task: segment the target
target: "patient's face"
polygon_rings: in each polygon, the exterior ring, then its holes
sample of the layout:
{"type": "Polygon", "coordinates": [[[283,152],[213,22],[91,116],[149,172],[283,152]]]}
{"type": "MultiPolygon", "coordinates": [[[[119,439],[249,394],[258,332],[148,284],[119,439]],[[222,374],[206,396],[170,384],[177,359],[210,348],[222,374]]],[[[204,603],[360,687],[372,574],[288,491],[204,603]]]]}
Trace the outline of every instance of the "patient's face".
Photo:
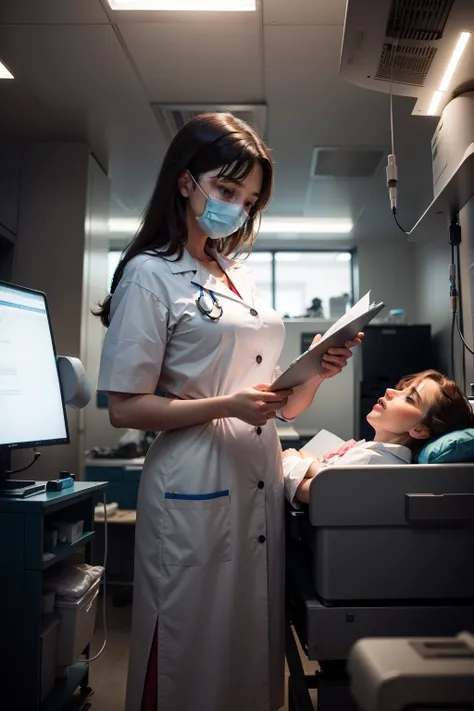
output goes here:
{"type": "Polygon", "coordinates": [[[377,433],[382,431],[396,436],[407,435],[417,438],[427,438],[430,434],[422,423],[431,407],[435,404],[440,391],[437,383],[431,379],[427,378],[412,382],[405,390],[387,389],[384,396],[378,400],[369,414],[367,420],[377,433]]]}

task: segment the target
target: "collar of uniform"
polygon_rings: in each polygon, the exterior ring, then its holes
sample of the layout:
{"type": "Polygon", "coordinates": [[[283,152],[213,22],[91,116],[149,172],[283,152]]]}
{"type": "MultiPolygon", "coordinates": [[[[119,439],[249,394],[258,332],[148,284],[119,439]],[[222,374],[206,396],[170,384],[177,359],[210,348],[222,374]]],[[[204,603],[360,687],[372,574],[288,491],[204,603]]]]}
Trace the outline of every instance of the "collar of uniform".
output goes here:
{"type": "MultiPolygon", "coordinates": [[[[179,260],[173,257],[166,257],[165,259],[169,266],[170,270],[173,274],[181,273],[185,273],[189,271],[198,271],[200,263],[192,257],[190,253],[185,249],[184,249],[182,258],[179,260]]],[[[225,272],[232,271],[234,272],[240,270],[241,266],[238,261],[229,258],[212,249],[207,249],[208,254],[214,258],[225,272]]]]}
{"type": "Polygon", "coordinates": [[[182,258],[178,260],[174,257],[165,258],[165,259],[172,274],[177,274],[185,273],[189,272],[193,272],[193,276],[199,269],[199,265],[189,253],[185,248],[182,258]]]}
{"type": "MultiPolygon", "coordinates": [[[[234,300],[240,301],[239,297],[224,284],[211,274],[198,261],[197,262],[185,248],[182,259],[177,260],[173,258],[166,259],[169,268],[172,274],[177,274],[190,273],[190,281],[197,281],[203,288],[225,296],[234,300]]],[[[253,305],[251,283],[240,266],[239,263],[222,255],[215,250],[209,249],[208,252],[218,263],[221,268],[227,274],[241,296],[243,301],[248,304],[253,305]]]]}
{"type": "Polygon", "coordinates": [[[367,448],[377,449],[389,452],[400,459],[409,464],[412,462],[412,451],[407,447],[403,445],[391,443],[377,442],[371,442],[367,443],[367,448]]]}
{"type": "MultiPolygon", "coordinates": [[[[217,262],[223,271],[224,271],[239,293],[243,302],[253,306],[252,282],[247,270],[241,268],[241,266],[238,262],[223,255],[214,250],[210,250],[210,253],[217,262]]],[[[213,290],[224,294],[230,298],[240,300],[227,286],[218,280],[214,280],[215,282],[213,290]]]]}

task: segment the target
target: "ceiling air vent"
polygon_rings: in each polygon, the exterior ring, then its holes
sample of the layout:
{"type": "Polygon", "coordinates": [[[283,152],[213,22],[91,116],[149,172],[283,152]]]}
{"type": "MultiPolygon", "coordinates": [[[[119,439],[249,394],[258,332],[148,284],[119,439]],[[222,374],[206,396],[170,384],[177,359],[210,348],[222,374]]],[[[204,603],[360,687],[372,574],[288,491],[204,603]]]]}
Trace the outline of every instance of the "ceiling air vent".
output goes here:
{"type": "Polygon", "coordinates": [[[211,112],[229,112],[238,118],[257,128],[260,134],[265,138],[267,117],[267,106],[263,104],[241,105],[217,105],[209,104],[205,105],[189,104],[166,104],[152,103],[151,107],[163,131],[166,138],[170,141],[181,128],[190,120],[199,114],[211,112]]]}
{"type": "Polygon", "coordinates": [[[428,45],[426,46],[403,44],[385,43],[383,47],[379,65],[376,73],[375,78],[384,81],[389,81],[416,86],[424,86],[425,81],[437,50],[433,47],[428,45]]]}
{"type": "Polygon", "coordinates": [[[423,87],[437,51],[433,43],[442,39],[445,28],[454,0],[393,0],[391,5],[389,18],[385,31],[385,38],[375,78],[379,80],[418,87],[423,87]]]}
{"type": "Polygon", "coordinates": [[[393,0],[385,34],[387,38],[396,38],[400,40],[431,41],[438,40],[442,38],[447,20],[455,0],[393,0]]]}
{"type": "Polygon", "coordinates": [[[326,147],[322,148],[314,148],[311,170],[311,178],[315,179],[328,178],[350,179],[355,178],[365,178],[372,177],[377,171],[387,151],[379,148],[343,148],[339,147],[331,148],[326,147]]]}

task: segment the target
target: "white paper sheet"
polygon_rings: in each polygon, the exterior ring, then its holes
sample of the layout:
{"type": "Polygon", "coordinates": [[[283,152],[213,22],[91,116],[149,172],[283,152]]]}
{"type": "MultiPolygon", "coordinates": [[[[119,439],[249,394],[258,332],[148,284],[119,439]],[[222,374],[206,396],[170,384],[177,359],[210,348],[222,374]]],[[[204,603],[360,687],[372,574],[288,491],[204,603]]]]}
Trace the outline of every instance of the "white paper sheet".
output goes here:
{"type": "Polygon", "coordinates": [[[364,296],[346,313],[334,324],[328,329],[321,340],[323,340],[337,330],[341,328],[351,321],[367,312],[371,306],[371,291],[370,291],[364,296]]]}
{"type": "Polygon", "coordinates": [[[288,388],[294,388],[300,386],[314,377],[326,373],[321,361],[324,354],[331,348],[342,348],[346,342],[351,341],[357,337],[358,332],[363,331],[365,327],[384,307],[384,303],[370,304],[371,292],[368,292],[351,310],[337,321],[324,335],[318,342],[291,362],[276,380],[272,384],[270,390],[276,391],[288,388]]]}
{"type": "Polygon", "coordinates": [[[344,444],[344,440],[332,433],[323,429],[304,446],[303,449],[309,451],[316,457],[322,457],[332,451],[336,450],[344,444]]]}

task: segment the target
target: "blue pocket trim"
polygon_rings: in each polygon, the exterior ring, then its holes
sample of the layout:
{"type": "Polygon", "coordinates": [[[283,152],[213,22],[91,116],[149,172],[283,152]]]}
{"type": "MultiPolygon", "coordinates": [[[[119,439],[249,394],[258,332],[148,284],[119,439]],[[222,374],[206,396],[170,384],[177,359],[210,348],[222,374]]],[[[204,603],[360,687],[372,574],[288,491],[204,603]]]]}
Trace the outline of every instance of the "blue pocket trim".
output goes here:
{"type": "Polygon", "coordinates": [[[186,500],[209,500],[223,497],[231,495],[229,490],[220,491],[206,494],[196,494],[198,495],[183,494],[172,492],[165,492],[165,499],[186,500]]]}

